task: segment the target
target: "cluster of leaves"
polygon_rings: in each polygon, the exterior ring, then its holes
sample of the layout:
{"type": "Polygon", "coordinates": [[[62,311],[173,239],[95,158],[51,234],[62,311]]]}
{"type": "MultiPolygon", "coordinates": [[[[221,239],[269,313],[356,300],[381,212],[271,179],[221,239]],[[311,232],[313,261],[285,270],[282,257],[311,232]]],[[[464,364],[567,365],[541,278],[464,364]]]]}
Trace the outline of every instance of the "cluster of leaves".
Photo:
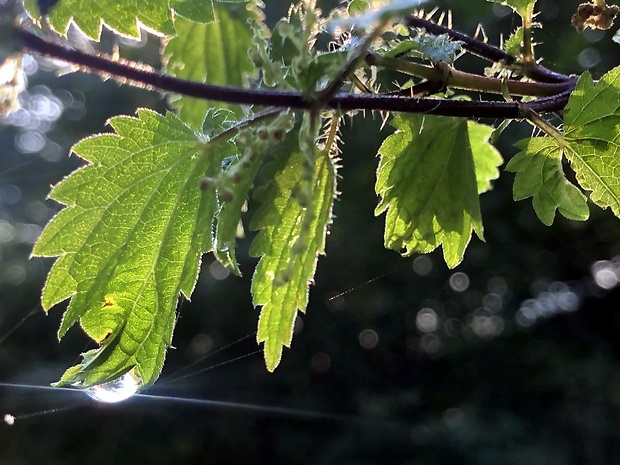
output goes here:
{"type": "MultiPolygon", "coordinates": [[[[372,52],[414,75],[407,78],[412,92],[419,86],[436,101],[468,102],[466,96],[454,94],[456,88],[485,91],[493,88],[509,100],[512,82],[493,77],[446,73],[468,46],[449,34],[404,27],[402,19],[413,14],[420,1],[352,1],[325,18],[310,0],[295,6],[272,30],[266,24],[260,1],[147,0],[140,2],[64,0],[45,12],[35,0],[25,0],[26,12],[39,21],[43,12],[48,26],[65,36],[71,22],[92,39],[99,40],[103,25],[123,36],[138,37],[142,27],[167,38],[163,54],[167,75],[196,82],[298,93],[309,103],[305,111],[245,106],[170,94],[171,111],[163,115],[143,109],[134,117],[118,116],[109,120],[114,133],[97,135],[77,143],[72,151],[88,162],[53,188],[50,197],[66,206],[49,224],[34,248],[33,255],[59,257],[51,269],[42,296],[44,310],[71,298],[59,332],[61,338],[77,321],[99,347],[85,354],[81,363],[67,371],[58,384],[86,387],[111,381],[133,369],[147,386],[156,381],[172,338],[179,296],[191,297],[204,253],[211,252],[230,271],[241,274],[234,251],[249,196],[258,203],[248,227],[256,233],[249,253],[259,258],[252,282],[253,305],[262,308],[257,335],[269,370],[277,368],[284,346],[290,346],[297,312],[305,310],[319,255],[323,254],[336,192],[340,110],[330,109],[329,100],[341,89],[352,95],[379,89],[362,58],[372,52]],[[325,51],[318,48],[331,23],[342,34],[325,51]]],[[[412,114],[387,115],[394,132],[382,143],[375,191],[380,198],[375,214],[385,213],[385,246],[406,255],[429,252],[441,246],[448,267],[460,264],[473,232],[484,238],[479,196],[491,188],[503,159],[490,142],[496,128],[462,118],[412,114]]],[[[521,114],[545,133],[518,143],[520,151],[505,168],[516,173],[514,199],[533,197],[534,209],[543,223],[552,224],[556,210],[569,219],[586,220],[589,213],[587,190],[591,201],[620,215],[620,70],[615,68],[595,83],[586,72],[576,84],[569,76],[557,83],[527,81],[517,95],[536,95],[553,94],[556,85],[575,86],[564,112],[563,131],[530,109],[526,98],[519,105],[521,114]],[[581,188],[566,178],[564,159],[570,162],[581,188]]],[[[531,31],[535,0],[491,0],[511,7],[524,21],[507,45],[516,59],[495,63],[525,77],[538,69],[531,50],[531,31]]]]}

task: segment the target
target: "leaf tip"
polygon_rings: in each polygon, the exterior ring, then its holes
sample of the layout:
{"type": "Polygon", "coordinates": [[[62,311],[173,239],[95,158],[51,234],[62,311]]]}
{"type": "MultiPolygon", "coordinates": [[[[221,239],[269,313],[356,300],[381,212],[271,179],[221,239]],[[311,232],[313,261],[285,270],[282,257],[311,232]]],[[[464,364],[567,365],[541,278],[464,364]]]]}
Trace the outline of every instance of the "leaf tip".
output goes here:
{"type": "Polygon", "coordinates": [[[279,344],[268,344],[269,341],[265,341],[264,352],[264,358],[267,370],[272,373],[273,373],[280,363],[282,356],[283,346],[279,344]]]}

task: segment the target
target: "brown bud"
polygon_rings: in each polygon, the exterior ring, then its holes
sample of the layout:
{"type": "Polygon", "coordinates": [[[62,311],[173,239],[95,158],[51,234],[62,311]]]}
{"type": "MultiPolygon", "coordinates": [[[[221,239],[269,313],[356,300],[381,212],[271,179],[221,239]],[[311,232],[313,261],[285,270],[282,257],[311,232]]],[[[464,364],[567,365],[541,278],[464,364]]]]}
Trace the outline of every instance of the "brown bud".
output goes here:
{"type": "Polygon", "coordinates": [[[216,184],[216,180],[212,178],[208,177],[202,177],[199,182],[199,186],[200,190],[205,191],[212,189],[216,184]]]}

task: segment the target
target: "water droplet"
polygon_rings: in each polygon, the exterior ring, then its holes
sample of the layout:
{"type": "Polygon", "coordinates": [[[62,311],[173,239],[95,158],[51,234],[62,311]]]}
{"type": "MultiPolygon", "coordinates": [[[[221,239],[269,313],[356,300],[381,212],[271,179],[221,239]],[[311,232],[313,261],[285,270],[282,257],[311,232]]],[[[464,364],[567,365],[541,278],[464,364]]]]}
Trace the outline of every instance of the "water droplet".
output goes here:
{"type": "Polygon", "coordinates": [[[123,401],[131,397],[138,392],[142,385],[138,376],[132,370],[115,380],[85,389],[86,394],[97,401],[107,403],[115,403],[123,401]]]}
{"type": "Polygon", "coordinates": [[[9,414],[5,414],[4,417],[4,421],[7,425],[12,426],[13,426],[15,422],[15,418],[13,415],[9,414]]]}

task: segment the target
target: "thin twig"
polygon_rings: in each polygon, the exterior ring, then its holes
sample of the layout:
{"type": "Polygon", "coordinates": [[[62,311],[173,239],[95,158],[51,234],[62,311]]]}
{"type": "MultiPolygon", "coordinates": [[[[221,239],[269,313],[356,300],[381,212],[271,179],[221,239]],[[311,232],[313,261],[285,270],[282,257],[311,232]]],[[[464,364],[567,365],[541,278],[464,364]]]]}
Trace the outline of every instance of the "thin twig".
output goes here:
{"type": "MultiPolygon", "coordinates": [[[[457,31],[440,25],[428,20],[418,17],[410,17],[405,20],[406,26],[417,28],[424,28],[428,33],[436,35],[447,34],[451,39],[463,42],[463,48],[469,52],[493,62],[502,62],[508,66],[517,64],[517,60],[514,56],[495,46],[488,44],[457,31]]],[[[542,82],[557,83],[564,82],[572,78],[563,74],[552,71],[540,65],[536,65],[531,67],[524,67],[523,72],[525,76],[536,81],[542,82]]]]}
{"type": "MultiPolygon", "coordinates": [[[[163,91],[172,92],[196,98],[238,104],[310,110],[314,105],[298,92],[251,89],[213,85],[180,79],[142,69],[106,58],[89,54],[47,41],[28,31],[18,28],[15,33],[26,50],[78,65],[92,72],[105,74],[153,87],[163,91]]],[[[507,119],[522,118],[516,103],[488,101],[470,101],[404,97],[399,96],[346,94],[341,93],[336,95],[326,103],[326,107],[345,111],[360,110],[372,110],[429,114],[473,118],[503,118],[507,119]]],[[[570,89],[555,96],[543,98],[529,102],[529,106],[539,113],[559,111],[564,108],[570,94],[570,89]]]]}
{"type": "Polygon", "coordinates": [[[392,69],[429,80],[441,81],[445,86],[460,89],[502,94],[503,82],[507,86],[511,95],[534,96],[543,96],[554,95],[571,87],[575,84],[569,80],[559,83],[547,83],[510,80],[504,81],[500,79],[464,72],[456,69],[444,62],[438,62],[432,67],[403,59],[386,57],[373,53],[369,53],[366,60],[368,64],[381,67],[392,69]]]}

